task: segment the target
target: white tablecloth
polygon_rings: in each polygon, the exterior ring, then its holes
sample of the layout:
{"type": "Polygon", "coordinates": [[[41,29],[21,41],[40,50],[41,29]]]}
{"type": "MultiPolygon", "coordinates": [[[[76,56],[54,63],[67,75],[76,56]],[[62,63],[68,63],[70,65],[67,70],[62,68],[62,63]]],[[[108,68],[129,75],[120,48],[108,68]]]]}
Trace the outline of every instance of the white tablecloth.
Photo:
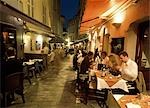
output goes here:
{"type": "Polygon", "coordinates": [[[113,98],[114,97],[116,101],[120,101],[118,100],[124,96],[125,95],[121,94],[113,94],[113,98]]]}
{"type": "Polygon", "coordinates": [[[32,61],[28,61],[30,62],[23,62],[23,67],[26,63],[28,65],[32,65],[36,62],[32,61]]]}
{"type": "Polygon", "coordinates": [[[41,62],[44,60],[42,59],[31,59],[31,61],[37,62],[35,61],[41,62]]]}
{"type": "Polygon", "coordinates": [[[129,92],[128,89],[127,85],[125,80],[121,79],[112,86],[110,88],[109,86],[105,80],[101,78],[97,77],[97,88],[98,90],[105,89],[105,88],[112,89],[119,88],[127,92],[129,92]]]}

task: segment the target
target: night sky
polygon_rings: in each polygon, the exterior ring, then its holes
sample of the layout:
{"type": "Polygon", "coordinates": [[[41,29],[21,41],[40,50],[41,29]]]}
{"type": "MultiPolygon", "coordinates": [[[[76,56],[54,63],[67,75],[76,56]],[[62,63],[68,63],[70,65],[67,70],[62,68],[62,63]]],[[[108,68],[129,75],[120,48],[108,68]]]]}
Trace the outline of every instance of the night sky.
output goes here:
{"type": "Polygon", "coordinates": [[[66,27],[67,21],[73,18],[77,13],[79,6],[79,0],[61,0],[61,15],[63,15],[65,17],[66,21],[65,27],[66,27]]]}

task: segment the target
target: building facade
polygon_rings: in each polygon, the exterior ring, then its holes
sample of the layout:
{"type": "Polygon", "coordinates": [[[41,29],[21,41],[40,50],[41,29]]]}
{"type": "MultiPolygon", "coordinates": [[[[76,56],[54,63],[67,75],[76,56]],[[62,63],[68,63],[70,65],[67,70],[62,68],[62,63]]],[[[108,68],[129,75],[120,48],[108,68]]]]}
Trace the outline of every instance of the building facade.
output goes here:
{"type": "Polygon", "coordinates": [[[62,32],[62,26],[59,25],[61,25],[60,16],[59,1],[55,2],[56,3],[54,4],[59,6],[54,8],[52,7],[55,0],[54,1],[50,0],[2,0],[0,6],[1,10],[0,11],[1,16],[0,21],[1,26],[2,30],[1,32],[2,34],[2,38],[5,39],[3,43],[7,47],[3,49],[5,50],[11,46],[15,47],[17,51],[17,57],[19,58],[24,56],[24,53],[41,53],[41,51],[43,47],[43,43],[48,43],[50,39],[56,36],[54,34],[62,34],[59,32],[62,32]],[[53,28],[53,25],[57,25],[56,28],[53,28]],[[53,18],[54,20],[56,15],[57,17],[57,19],[53,21],[53,18]],[[54,22],[55,22],[55,24],[51,23],[54,22]],[[6,39],[7,41],[6,43],[5,41],[6,39]]]}
{"type": "Polygon", "coordinates": [[[73,19],[69,20],[68,27],[67,32],[68,30],[68,36],[70,39],[70,41],[73,41],[79,39],[78,25],[80,24],[78,24],[79,20],[79,16],[75,16],[73,19]]]}
{"type": "Polygon", "coordinates": [[[62,20],[60,12],[60,0],[49,0],[50,4],[50,12],[51,24],[52,32],[57,35],[60,36],[62,36],[63,30],[63,24],[61,18],[62,20]]]}
{"type": "Polygon", "coordinates": [[[149,5],[150,1],[148,0],[131,0],[109,1],[105,0],[101,1],[102,0],[93,1],[87,0],[86,8],[83,17],[82,22],[80,28],[80,33],[87,33],[89,37],[88,49],[89,48],[92,52],[93,51],[97,48],[101,51],[105,51],[109,54],[114,53],[118,54],[120,51],[124,50],[128,53],[130,58],[136,61],[138,65],[140,71],[143,71],[144,76],[146,80],[147,85],[147,89],[150,85],[148,79],[150,67],[150,61],[149,57],[150,53],[149,47],[150,37],[149,33],[150,27],[149,25],[150,21],[149,19],[150,17],[149,5]],[[91,7],[95,6],[95,8],[91,7]]]}

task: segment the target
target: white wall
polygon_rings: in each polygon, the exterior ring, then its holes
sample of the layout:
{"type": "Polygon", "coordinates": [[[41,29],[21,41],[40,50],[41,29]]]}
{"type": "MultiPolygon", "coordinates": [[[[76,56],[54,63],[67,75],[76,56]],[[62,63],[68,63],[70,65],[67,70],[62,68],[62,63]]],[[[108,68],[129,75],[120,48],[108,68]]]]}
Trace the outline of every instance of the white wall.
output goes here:
{"type": "Polygon", "coordinates": [[[131,59],[135,60],[136,44],[137,38],[136,34],[132,31],[128,31],[128,35],[125,39],[125,49],[124,47],[125,51],[127,51],[128,54],[131,59]]]}

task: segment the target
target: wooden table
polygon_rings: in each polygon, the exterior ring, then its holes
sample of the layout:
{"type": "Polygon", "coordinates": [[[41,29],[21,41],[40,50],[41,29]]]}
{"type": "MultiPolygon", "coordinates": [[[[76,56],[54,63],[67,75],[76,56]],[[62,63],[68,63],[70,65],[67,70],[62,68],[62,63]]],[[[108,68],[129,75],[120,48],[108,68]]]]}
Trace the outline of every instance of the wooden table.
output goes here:
{"type": "Polygon", "coordinates": [[[34,65],[35,62],[33,61],[29,61],[27,62],[23,62],[23,66],[26,64],[30,66],[33,65],[34,65]]]}
{"type": "Polygon", "coordinates": [[[126,95],[122,97],[118,100],[118,102],[121,107],[122,108],[127,108],[126,105],[127,103],[131,103],[140,105],[141,107],[142,108],[150,108],[150,96],[146,95],[139,96],[137,95],[126,95]]]}
{"type": "Polygon", "coordinates": [[[105,80],[109,86],[110,87],[111,87],[121,79],[121,77],[114,76],[108,73],[107,72],[105,76],[101,75],[104,74],[100,71],[101,72],[96,72],[96,76],[100,78],[105,80]]]}
{"type": "Polygon", "coordinates": [[[103,75],[103,72],[99,71],[95,71],[95,72],[97,79],[97,88],[98,90],[105,89],[105,88],[108,89],[121,89],[125,91],[125,92],[129,92],[128,88],[126,82],[128,82],[124,80],[120,77],[122,76],[114,76],[108,72],[105,72],[105,75],[103,75]]]}
{"type": "MultiPolygon", "coordinates": [[[[129,103],[138,105],[142,108],[150,108],[150,97],[149,95],[145,95],[141,94],[140,98],[139,95],[130,95],[116,94],[112,94],[111,90],[110,92],[109,90],[107,100],[106,102],[109,108],[127,108],[126,104],[128,103],[129,105],[129,103]]],[[[132,108],[132,106],[130,107],[132,108]]]]}

